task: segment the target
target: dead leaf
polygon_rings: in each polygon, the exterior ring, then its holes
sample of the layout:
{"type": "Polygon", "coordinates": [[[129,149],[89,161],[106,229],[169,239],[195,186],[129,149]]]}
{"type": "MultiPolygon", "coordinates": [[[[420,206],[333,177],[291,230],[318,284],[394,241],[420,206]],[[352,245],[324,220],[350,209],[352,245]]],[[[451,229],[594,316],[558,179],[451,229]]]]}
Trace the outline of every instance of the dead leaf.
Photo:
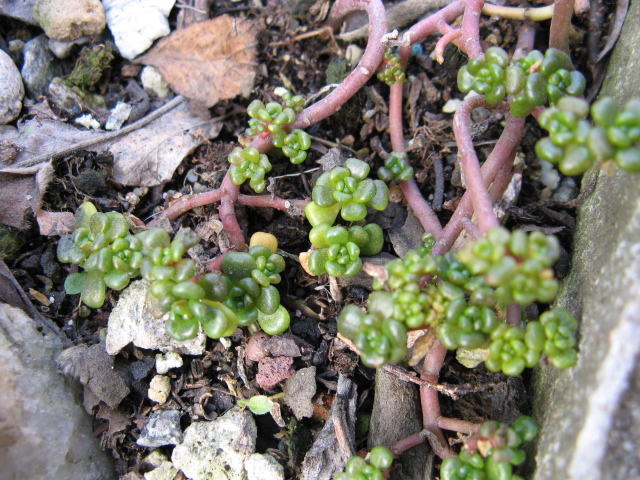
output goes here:
{"type": "Polygon", "coordinates": [[[53,176],[53,168],[50,162],[40,166],[36,170],[35,175],[31,174],[19,174],[0,172],[0,222],[19,229],[24,230],[29,228],[30,212],[38,212],[40,208],[42,196],[53,176]]]}
{"type": "Polygon", "coordinates": [[[256,24],[252,21],[234,18],[228,15],[223,15],[210,20],[193,24],[186,28],[176,31],[162,40],[146,54],[135,60],[135,62],[153,66],[159,69],[163,77],[173,90],[189,98],[196,99],[211,107],[221,100],[232,98],[240,94],[247,96],[253,88],[257,64],[255,46],[256,24]]]}
{"type": "Polygon", "coordinates": [[[312,416],[314,409],[311,401],[316,392],[316,378],[315,380],[316,367],[309,367],[298,370],[294,376],[286,380],[284,385],[285,403],[292,408],[295,416],[298,420],[302,420],[303,418],[312,416]]]}
{"type": "Polygon", "coordinates": [[[36,216],[40,231],[40,234],[46,236],[58,236],[71,233],[76,229],[74,213],[68,212],[51,212],[43,210],[40,210],[36,216]]]}
{"type": "Polygon", "coordinates": [[[109,422],[109,426],[108,435],[111,436],[125,429],[129,423],[128,418],[118,411],[109,407],[105,404],[101,404],[97,416],[98,418],[106,420],[109,422]]]}
{"type": "Polygon", "coordinates": [[[85,395],[87,390],[113,409],[129,394],[129,389],[122,378],[114,371],[113,358],[108,355],[103,344],[94,344],[90,347],[82,344],[64,350],[60,355],[58,361],[60,367],[65,375],[75,378],[85,386],[85,395]]]}
{"type": "Polygon", "coordinates": [[[203,121],[198,117],[190,113],[188,103],[183,103],[171,111],[171,115],[163,115],[145,127],[130,133],[116,140],[108,149],[114,155],[114,166],[113,170],[114,180],[123,185],[152,187],[171,179],[175,170],[184,158],[188,154],[208,138],[216,138],[222,127],[222,122],[203,121]]]}
{"type": "Polygon", "coordinates": [[[347,460],[354,454],[355,434],[355,419],[357,396],[357,387],[345,376],[340,373],[338,381],[338,389],[331,409],[329,418],[315,439],[314,443],[306,455],[302,467],[301,480],[330,480],[334,474],[343,470],[347,460]]]}

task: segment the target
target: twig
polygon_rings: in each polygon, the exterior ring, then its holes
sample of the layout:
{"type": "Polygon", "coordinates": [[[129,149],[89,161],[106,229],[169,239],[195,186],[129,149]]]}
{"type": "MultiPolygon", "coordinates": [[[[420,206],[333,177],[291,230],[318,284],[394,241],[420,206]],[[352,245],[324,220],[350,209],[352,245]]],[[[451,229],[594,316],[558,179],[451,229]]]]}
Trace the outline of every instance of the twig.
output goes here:
{"type": "Polygon", "coordinates": [[[498,16],[502,18],[514,20],[521,20],[542,21],[550,19],[553,15],[554,5],[549,5],[542,7],[527,8],[519,7],[511,7],[495,5],[490,3],[485,3],[482,10],[482,13],[488,16],[498,16]]]}
{"type": "Polygon", "coordinates": [[[131,132],[145,126],[179,105],[185,101],[185,97],[178,95],[168,103],[155,110],[143,118],[119,130],[113,132],[102,134],[97,134],[97,138],[92,139],[77,143],[58,151],[46,153],[13,165],[12,168],[22,167],[26,167],[64,156],[113,139],[131,132]]]}

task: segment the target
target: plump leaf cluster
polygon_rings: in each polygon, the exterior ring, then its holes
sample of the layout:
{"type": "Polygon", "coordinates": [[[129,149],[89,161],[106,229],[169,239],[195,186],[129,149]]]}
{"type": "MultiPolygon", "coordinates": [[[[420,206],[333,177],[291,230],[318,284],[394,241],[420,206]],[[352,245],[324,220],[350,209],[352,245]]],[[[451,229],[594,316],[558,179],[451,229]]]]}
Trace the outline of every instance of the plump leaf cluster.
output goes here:
{"type": "Polygon", "coordinates": [[[525,459],[525,452],[519,448],[523,443],[531,441],[537,433],[537,426],[534,420],[527,416],[521,416],[514,423],[513,428],[496,421],[487,421],[482,424],[477,434],[468,439],[460,453],[459,457],[449,457],[443,460],[439,477],[443,480],[523,480],[520,476],[513,473],[513,467],[522,464],[525,459]]]}
{"type": "Polygon", "coordinates": [[[339,214],[346,221],[353,222],[364,220],[368,207],[383,211],[388,206],[388,186],[382,181],[367,178],[370,168],[368,164],[355,158],[346,159],[344,166],[338,166],[320,176],[312,192],[312,201],[305,208],[306,216],[313,228],[310,232],[310,240],[315,249],[311,251],[309,258],[309,270],[315,275],[327,273],[333,276],[354,276],[361,270],[362,262],[359,255],[375,255],[381,251],[383,244],[383,232],[377,224],[355,225],[347,228],[333,225],[339,214]]]}
{"type": "Polygon", "coordinates": [[[229,172],[229,176],[232,182],[236,185],[241,185],[248,179],[251,187],[256,193],[260,193],[265,189],[266,185],[265,174],[272,170],[272,166],[265,154],[261,154],[256,148],[249,146],[247,147],[237,147],[232,151],[228,157],[228,161],[232,166],[229,172]]]}
{"type": "Polygon", "coordinates": [[[73,234],[62,236],[59,242],[57,252],[58,259],[63,263],[74,263],[85,270],[68,276],[65,282],[65,289],[68,294],[80,294],[83,302],[94,309],[103,306],[107,287],[119,290],[127,286],[131,279],[139,275],[139,269],[143,260],[142,243],[138,238],[129,233],[129,224],[123,215],[115,212],[105,213],[98,213],[95,206],[89,202],[85,202],[78,209],[75,215],[77,228],[73,234]]]}
{"type": "Polygon", "coordinates": [[[503,100],[507,94],[515,95],[509,109],[514,116],[523,118],[529,115],[535,107],[549,103],[553,105],[564,95],[578,96],[583,94],[586,84],[584,76],[579,72],[574,70],[570,57],[561,50],[550,48],[543,54],[535,49],[525,57],[517,60],[512,65],[507,52],[498,47],[491,47],[486,52],[484,58],[480,57],[472,58],[467,65],[462,67],[458,73],[458,88],[465,93],[472,90],[484,95],[488,103],[495,104],[503,100]]]}
{"type": "Polygon", "coordinates": [[[574,316],[566,310],[556,307],[542,314],[538,321],[529,321],[524,329],[512,326],[502,325],[493,332],[491,336],[492,341],[489,347],[489,355],[485,363],[488,369],[495,372],[500,371],[510,376],[516,376],[521,374],[525,367],[531,368],[539,362],[542,353],[546,353],[555,367],[559,369],[565,369],[574,365],[577,361],[576,342],[575,334],[578,324],[574,316]]]}
{"type": "Polygon", "coordinates": [[[382,70],[377,75],[378,79],[390,86],[396,83],[401,83],[406,80],[405,73],[400,56],[391,49],[386,49],[384,56],[382,70]]]}
{"type": "Polygon", "coordinates": [[[510,232],[500,226],[488,232],[487,236],[467,245],[457,256],[473,275],[483,275],[488,285],[494,289],[498,304],[506,306],[515,301],[525,307],[536,300],[545,303],[550,303],[555,297],[559,288],[551,267],[559,257],[560,250],[557,238],[535,231],[528,234],[520,230],[510,232]]]}
{"type": "Polygon", "coordinates": [[[312,229],[310,235],[311,242],[317,248],[310,253],[308,264],[309,270],[315,275],[321,275],[327,273],[332,276],[338,276],[351,277],[357,274],[362,268],[362,262],[360,255],[375,255],[381,251],[383,243],[383,233],[378,224],[368,224],[364,226],[355,225],[348,228],[340,226],[332,226],[328,224],[320,224],[312,229]]]}
{"type": "Polygon", "coordinates": [[[230,335],[239,324],[245,326],[257,322],[265,332],[271,335],[285,331],[289,327],[290,315],[281,304],[279,292],[273,285],[280,282],[285,263],[283,258],[276,253],[277,243],[274,238],[267,239],[270,246],[256,244],[247,252],[232,252],[223,259],[222,271],[199,275],[194,260],[183,257],[187,250],[199,242],[198,236],[191,229],[181,229],[172,240],[167,232],[157,227],[134,235],[129,234],[129,225],[123,215],[116,213],[98,213],[94,205],[88,202],[80,206],[76,214],[77,229],[74,234],[61,237],[58,248],[58,256],[61,262],[74,263],[84,268],[84,272],[71,274],[64,284],[68,294],[81,294],[84,304],[96,309],[103,305],[107,287],[119,290],[127,286],[131,279],[140,275],[151,284],[146,299],[152,314],[157,317],[169,314],[165,332],[180,342],[197,336],[200,326],[211,339],[230,335]]]}
{"type": "Polygon", "coordinates": [[[360,221],[367,215],[367,206],[379,210],[384,210],[388,204],[388,188],[384,181],[367,178],[371,167],[365,162],[352,157],[345,161],[344,166],[340,166],[322,174],[318,179],[312,191],[312,201],[306,206],[306,216],[313,227],[323,223],[333,224],[339,213],[344,220],[351,222],[360,221]]]}
{"type": "Polygon", "coordinates": [[[539,117],[540,126],[549,132],[549,136],[538,141],[535,148],[538,156],[542,159],[558,165],[561,172],[566,175],[579,175],[592,166],[594,162],[601,162],[613,159],[620,168],[629,172],[640,172],[640,100],[631,100],[621,110],[613,98],[605,97],[597,101],[589,109],[589,105],[585,100],[566,96],[560,100],[555,107],[547,108],[539,117]],[[590,110],[594,124],[585,120],[590,110]]]}
{"type": "MultiPolygon", "coordinates": [[[[577,321],[569,312],[556,308],[542,315],[538,321],[531,321],[523,328],[505,325],[503,317],[505,308],[514,301],[526,306],[534,301],[549,302],[556,296],[557,284],[550,267],[558,256],[558,241],[539,232],[528,234],[521,231],[509,232],[502,228],[491,230],[487,236],[468,245],[458,255],[452,252],[436,257],[430,255],[430,248],[424,247],[409,251],[403,259],[395,259],[385,266],[386,276],[374,279],[374,287],[386,302],[383,308],[376,308],[376,322],[370,321],[360,330],[346,327],[354,324],[354,313],[350,311],[340,316],[339,325],[343,322],[345,326],[343,335],[355,341],[357,335],[364,351],[362,361],[369,366],[375,366],[386,357],[377,355],[365,338],[376,338],[371,325],[381,326],[387,318],[401,323],[406,329],[435,328],[440,341],[448,349],[464,348],[469,349],[488,348],[487,368],[510,375],[519,375],[525,367],[534,367],[545,353],[556,368],[567,368],[576,363],[575,336],[577,321]]],[[[371,315],[371,299],[368,308],[371,315]]]]}
{"type": "Polygon", "coordinates": [[[409,165],[406,153],[404,152],[397,152],[393,151],[385,160],[384,165],[378,169],[378,176],[381,180],[386,182],[397,181],[405,181],[410,179],[414,174],[414,169],[409,165]]]}
{"type": "Polygon", "coordinates": [[[247,108],[247,112],[250,117],[249,126],[245,133],[251,137],[266,132],[277,133],[281,131],[284,125],[288,125],[294,122],[296,118],[296,114],[303,110],[304,100],[303,96],[293,96],[288,92],[283,95],[283,100],[284,106],[276,102],[270,102],[265,105],[262,101],[258,100],[252,101],[247,108]]]}
{"type": "Polygon", "coordinates": [[[383,471],[388,470],[391,466],[394,459],[393,453],[385,447],[379,446],[375,446],[371,451],[364,459],[358,456],[351,457],[347,462],[344,472],[335,475],[333,480],[384,480],[383,471]]]}
{"type": "Polygon", "coordinates": [[[307,157],[307,151],[311,145],[311,138],[307,133],[300,129],[294,129],[290,134],[282,130],[274,134],[272,138],[272,142],[275,147],[280,148],[285,156],[289,158],[292,164],[301,164],[307,157]]]}
{"type": "Polygon", "coordinates": [[[141,272],[143,278],[151,284],[147,294],[146,300],[152,314],[159,318],[168,312],[169,318],[165,325],[166,334],[179,341],[184,341],[195,337],[198,333],[200,325],[208,336],[216,338],[231,335],[239,323],[234,312],[221,303],[228,293],[226,280],[216,273],[211,273],[198,278],[196,274],[196,265],[194,260],[182,257],[188,249],[198,244],[199,237],[191,229],[181,229],[171,241],[168,233],[159,227],[140,233],[147,254],[142,263],[141,272]]]}
{"type": "Polygon", "coordinates": [[[354,305],[347,305],[342,311],[338,320],[338,331],[343,335],[352,340],[360,352],[362,363],[375,369],[387,363],[393,363],[401,360],[407,355],[406,336],[407,330],[405,325],[391,316],[390,312],[393,307],[393,298],[389,292],[379,291],[371,294],[368,300],[368,314],[364,313],[360,308],[354,305]]]}
{"type": "Polygon", "coordinates": [[[225,302],[236,314],[240,325],[246,326],[257,322],[265,332],[271,335],[284,332],[288,328],[290,320],[289,312],[280,304],[280,292],[272,285],[280,282],[280,274],[285,266],[284,258],[263,245],[257,245],[250,248],[249,252],[231,252],[224,257],[222,265],[222,273],[228,280],[229,289],[228,298],[225,302]]]}

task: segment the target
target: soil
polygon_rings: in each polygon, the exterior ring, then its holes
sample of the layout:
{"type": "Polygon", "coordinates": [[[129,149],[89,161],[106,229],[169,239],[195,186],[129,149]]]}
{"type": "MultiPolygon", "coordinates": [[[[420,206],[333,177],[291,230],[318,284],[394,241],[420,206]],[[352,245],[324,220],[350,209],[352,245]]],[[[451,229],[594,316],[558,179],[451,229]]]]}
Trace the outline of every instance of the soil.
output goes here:
{"type": "MultiPolygon", "coordinates": [[[[306,95],[319,91],[327,82],[328,71],[339,76],[345,45],[314,37],[290,43],[296,34],[322,27],[322,18],[310,24],[293,16],[288,2],[269,2],[265,8],[255,9],[255,1],[214,2],[212,17],[226,13],[258,19],[265,27],[258,37],[259,73],[251,98],[220,102],[207,113],[228,116],[218,139],[204,143],[186,158],[169,183],[143,190],[136,206],[124,200],[129,190],[112,181],[110,156],[78,152],[55,163],[55,178],[44,198],[43,209],[54,212],[73,211],[85,200],[92,200],[101,210],[128,212],[144,220],[166,207],[171,198],[218,186],[226,169],[226,157],[247,125],[247,115],[235,112],[257,97],[265,102],[275,100],[274,89],[283,83],[295,93],[306,95]]],[[[294,258],[309,248],[308,227],[304,219],[273,210],[237,206],[236,211],[247,238],[256,231],[274,232],[287,255],[287,266],[279,289],[292,317],[290,332],[305,352],[293,362],[293,369],[315,366],[318,382],[313,417],[296,422],[289,407],[282,406],[283,429],[268,415],[257,416],[259,453],[270,452],[286,466],[286,478],[295,478],[314,431],[320,429],[333,400],[338,373],[350,375],[360,390],[370,392],[358,408],[362,415],[371,412],[374,372],[358,363],[355,353],[335,347],[336,315],[345,303],[362,303],[368,292],[358,287],[343,287],[341,303],[332,299],[327,278],[309,277],[294,258]]],[[[456,71],[466,61],[454,46],[446,48],[444,66],[429,58],[437,38],[428,38],[408,67],[405,88],[405,138],[414,139],[408,151],[422,192],[434,203],[440,221],[445,224],[464,191],[455,162],[456,149],[451,126],[452,116],[441,111],[449,99],[463,97],[456,87],[456,71]],[[435,175],[439,165],[444,175],[435,175]]],[[[275,163],[276,192],[285,199],[309,198],[316,162],[333,145],[372,164],[374,172],[382,163],[381,153],[391,151],[385,109],[370,116],[371,111],[388,97],[388,87],[374,79],[336,115],[311,128],[308,133],[326,142],[314,142],[308,160],[300,167],[286,162],[275,163]]],[[[249,332],[239,329],[230,338],[230,348],[209,338],[204,356],[183,356],[184,366],[170,371],[172,394],[164,407],[173,406],[189,414],[182,417],[183,430],[195,419],[214,419],[236,404],[232,391],[246,398],[258,393],[271,394],[281,391],[263,392],[256,387],[257,362],[244,360],[248,386],[239,380],[238,355],[244,355],[249,332]]],[[[36,226],[21,235],[23,246],[5,261],[25,291],[32,289],[54,299],[46,306],[31,297],[38,310],[57,324],[72,343],[91,345],[99,342],[119,292],[110,292],[104,307],[95,311],[80,305],[77,296],[65,295],[62,285],[69,268],[56,261],[56,238],[41,237],[36,226]]],[[[524,165],[520,195],[508,204],[508,228],[540,229],[558,235],[566,254],[556,271],[562,279],[570,257],[575,211],[580,199],[566,202],[550,199],[550,191],[538,180],[533,145],[541,133],[533,120],[529,122],[521,149],[524,165]]],[[[494,383],[493,388],[464,396],[455,403],[442,396],[444,415],[476,422],[489,418],[508,421],[531,411],[529,377],[512,379],[478,368],[470,370],[459,364],[451,354],[443,370],[442,381],[449,384],[494,383]]],[[[150,451],[135,442],[153,407],[145,392],[153,375],[152,370],[132,386],[132,392],[116,409],[129,420],[124,429],[109,433],[108,420],[95,418],[95,433],[115,459],[117,474],[142,473],[149,468],[141,461],[150,451]]],[[[481,161],[488,154],[501,131],[502,115],[481,108],[473,114],[473,130],[481,161]]],[[[516,22],[483,17],[481,37],[512,51],[516,40],[516,22]]],[[[121,91],[130,79],[123,75],[132,64],[118,56],[97,86],[104,93],[121,91]]],[[[209,205],[180,216],[174,226],[198,228],[217,217],[217,206],[209,205]]],[[[130,346],[115,358],[118,368],[130,371],[137,362],[149,363],[156,353],[130,346]]],[[[39,33],[37,29],[4,19],[0,20],[5,41],[39,33]]],[[[202,245],[210,258],[220,252],[213,235],[202,245]]],[[[588,58],[584,51],[578,51],[573,58],[588,58]]],[[[389,241],[383,251],[395,255],[389,241]]],[[[160,449],[170,457],[171,446],[160,449]]],[[[68,75],[74,62],[67,61],[68,75]]],[[[152,98],[155,107],[163,102],[152,98]]],[[[541,49],[546,39],[538,38],[541,49]]]]}

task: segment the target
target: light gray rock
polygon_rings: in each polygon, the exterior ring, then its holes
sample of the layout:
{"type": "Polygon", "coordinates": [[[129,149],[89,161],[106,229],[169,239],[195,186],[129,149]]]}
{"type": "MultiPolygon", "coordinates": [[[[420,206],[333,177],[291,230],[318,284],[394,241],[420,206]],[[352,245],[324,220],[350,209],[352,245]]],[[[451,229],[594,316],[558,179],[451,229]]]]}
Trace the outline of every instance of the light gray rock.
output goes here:
{"type": "Polygon", "coordinates": [[[36,0],[33,12],[34,18],[43,29],[49,38],[61,41],[70,41],[75,40],[85,35],[99,35],[105,27],[106,21],[104,8],[99,0],[36,0]]]}
{"type": "Polygon", "coordinates": [[[99,441],[93,437],[91,421],[78,402],[79,394],[78,387],[58,373],[55,360],[62,350],[60,339],[48,330],[44,330],[19,309],[0,304],[0,397],[0,463],[2,467],[0,475],[3,479],[19,479],[42,480],[48,479],[103,480],[116,478],[111,462],[107,454],[100,449],[99,441]]]}
{"type": "Polygon", "coordinates": [[[199,355],[205,351],[206,334],[201,330],[195,338],[184,342],[179,342],[166,335],[164,328],[166,316],[159,319],[154,318],[147,309],[145,299],[149,286],[146,282],[139,280],[131,284],[121,295],[117,305],[110,314],[106,342],[107,352],[111,355],[115,355],[129,343],[133,343],[140,348],[165,352],[174,351],[182,354],[199,355]]]}
{"type": "Polygon", "coordinates": [[[166,461],[159,466],[153,470],[144,474],[144,480],[173,480],[178,473],[179,472],[171,462],[166,461]]]}
{"type": "Polygon", "coordinates": [[[37,24],[33,16],[33,8],[35,4],[35,0],[4,0],[0,2],[0,15],[15,18],[31,25],[35,25],[37,24]]]}
{"type": "MultiPolygon", "coordinates": [[[[599,173],[597,186],[579,210],[571,272],[565,282],[558,300],[559,305],[579,314],[581,320],[578,364],[567,371],[559,372],[551,368],[539,371],[534,411],[539,422],[537,465],[534,480],[603,480],[640,478],[640,387],[640,246],[640,175],[618,171],[610,176],[599,173]]],[[[601,95],[613,95],[621,105],[636,95],[640,88],[640,2],[632,1],[620,38],[614,50],[601,95]]]]}
{"type": "Polygon", "coordinates": [[[26,88],[27,92],[30,97],[35,98],[46,94],[49,85],[54,78],[63,75],[61,63],[50,50],[48,47],[48,40],[45,35],[41,35],[26,43],[23,50],[24,56],[21,72],[26,88]]]}
{"type": "Polygon", "coordinates": [[[171,382],[169,377],[161,375],[157,375],[151,380],[148,392],[148,397],[153,401],[161,404],[165,402],[168,398],[171,391],[171,382]]]}
{"type": "Polygon", "coordinates": [[[74,40],[66,41],[61,41],[50,39],[49,42],[49,49],[53,52],[55,56],[61,59],[64,59],[70,56],[74,46],[79,45],[83,45],[90,42],[91,38],[87,36],[83,36],[74,40]]]}
{"type": "Polygon", "coordinates": [[[190,480],[246,480],[246,472],[243,464],[255,450],[257,430],[253,416],[247,411],[233,409],[214,421],[196,422],[190,425],[184,432],[184,442],[174,448],[171,459],[174,465],[181,470],[190,480]]]}
{"type": "Polygon", "coordinates": [[[245,462],[245,468],[247,472],[247,480],[284,480],[284,469],[280,463],[270,455],[256,453],[249,456],[249,457],[245,462]]]}
{"type": "Polygon", "coordinates": [[[121,55],[125,58],[130,60],[147,50],[155,39],[166,36],[170,33],[170,29],[167,18],[176,0],[102,0],[106,13],[107,22],[121,55]]]}
{"type": "Polygon", "coordinates": [[[132,110],[132,106],[124,102],[119,101],[111,112],[105,124],[105,130],[119,130],[130,115],[132,110]]]}
{"type": "Polygon", "coordinates": [[[0,124],[5,124],[14,120],[19,114],[22,108],[22,101],[25,92],[24,87],[20,73],[14,62],[4,51],[0,50],[0,97],[2,100],[0,103],[0,124]]]}
{"type": "Polygon", "coordinates": [[[159,410],[151,413],[148,420],[136,442],[140,446],[155,448],[168,445],[175,445],[183,442],[183,435],[180,426],[181,413],[176,410],[159,410]]]}

